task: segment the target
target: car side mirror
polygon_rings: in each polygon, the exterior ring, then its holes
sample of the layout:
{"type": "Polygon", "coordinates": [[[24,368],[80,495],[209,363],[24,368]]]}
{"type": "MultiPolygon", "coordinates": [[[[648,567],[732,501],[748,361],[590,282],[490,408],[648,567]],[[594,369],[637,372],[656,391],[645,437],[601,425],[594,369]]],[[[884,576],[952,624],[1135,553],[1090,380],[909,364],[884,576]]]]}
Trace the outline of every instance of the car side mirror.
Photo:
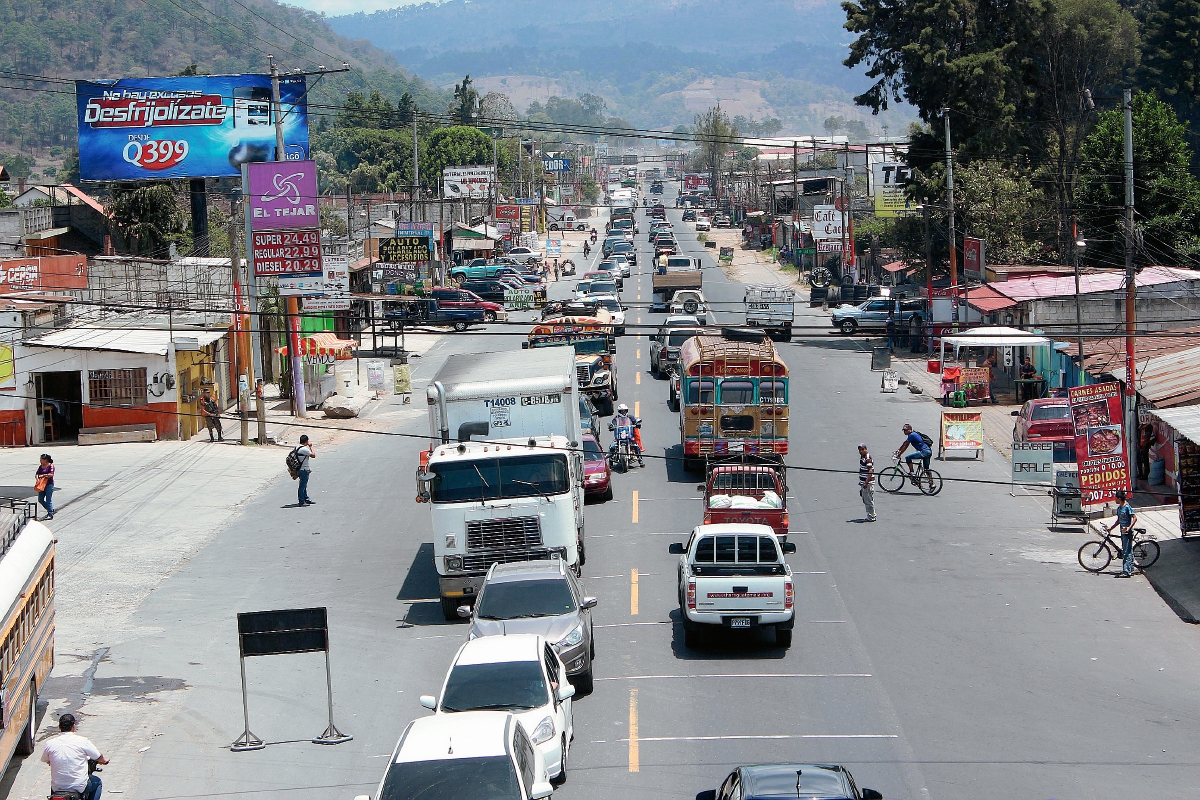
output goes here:
{"type": "Polygon", "coordinates": [[[1011,412],[1010,411],[1010,415],[1014,417],[1020,416],[1020,412],[1019,410],[1015,410],[1011,412]]]}
{"type": "Polygon", "coordinates": [[[557,697],[560,702],[575,696],[575,687],[568,682],[560,686],[557,693],[557,697]]]}
{"type": "Polygon", "coordinates": [[[877,790],[867,788],[863,788],[861,791],[862,800],[883,800],[883,795],[877,790]]]}
{"type": "Polygon", "coordinates": [[[469,605],[462,605],[457,607],[457,615],[461,618],[470,618],[472,615],[472,607],[469,605]]]}
{"type": "Polygon", "coordinates": [[[533,783],[530,794],[530,800],[543,800],[552,796],[554,791],[552,784],[548,781],[533,783]]]}
{"type": "Polygon", "coordinates": [[[430,710],[435,710],[437,705],[436,698],[431,695],[421,695],[419,701],[420,705],[430,710]]]}
{"type": "Polygon", "coordinates": [[[670,543],[668,550],[669,554],[680,555],[686,554],[683,543],[674,542],[676,543],[670,543]]]}
{"type": "Polygon", "coordinates": [[[784,554],[792,554],[796,553],[797,549],[795,542],[782,542],[781,545],[781,549],[784,554]]]}
{"type": "Polygon", "coordinates": [[[598,602],[597,598],[593,597],[584,597],[582,604],[582,607],[584,610],[593,608],[597,606],[598,602]]]}

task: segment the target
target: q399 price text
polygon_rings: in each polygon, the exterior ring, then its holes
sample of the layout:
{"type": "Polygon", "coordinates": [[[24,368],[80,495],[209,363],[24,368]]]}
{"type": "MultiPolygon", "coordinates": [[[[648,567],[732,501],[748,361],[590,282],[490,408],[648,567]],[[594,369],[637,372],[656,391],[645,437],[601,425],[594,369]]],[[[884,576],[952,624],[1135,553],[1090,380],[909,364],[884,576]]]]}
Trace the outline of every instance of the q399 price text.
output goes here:
{"type": "Polygon", "coordinates": [[[288,231],[264,231],[254,232],[252,242],[252,251],[256,275],[282,275],[319,273],[322,269],[320,235],[318,229],[304,229],[288,231]]]}

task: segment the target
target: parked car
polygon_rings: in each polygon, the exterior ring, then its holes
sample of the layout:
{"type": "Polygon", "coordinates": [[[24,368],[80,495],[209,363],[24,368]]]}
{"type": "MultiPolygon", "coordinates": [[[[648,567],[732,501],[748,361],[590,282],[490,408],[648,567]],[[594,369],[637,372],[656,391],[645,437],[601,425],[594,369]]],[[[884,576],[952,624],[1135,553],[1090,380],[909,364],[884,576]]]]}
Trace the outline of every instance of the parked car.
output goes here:
{"type": "Polygon", "coordinates": [[[613,325],[615,334],[620,336],[625,334],[626,330],[626,312],[616,295],[592,295],[589,299],[594,299],[598,301],[601,307],[608,311],[613,325]]]}
{"type": "MultiPolygon", "coordinates": [[[[565,666],[568,678],[582,694],[592,690],[592,662],[595,650],[590,610],[598,604],[595,598],[586,596],[574,572],[559,558],[554,559],[495,564],[489,569],[474,605],[459,607],[471,620],[468,639],[516,634],[536,634],[548,641],[565,666]]],[[[587,447],[590,437],[585,437],[585,476],[587,447]]],[[[591,438],[592,447],[599,448],[598,442],[591,438]]]]}
{"type": "Polygon", "coordinates": [[[1074,425],[1070,412],[1069,401],[1065,398],[1044,398],[1027,401],[1019,411],[1013,411],[1012,414],[1016,419],[1013,432],[1013,442],[1052,442],[1054,446],[1054,462],[1059,463],[1067,463],[1076,461],[1074,425]]]}
{"type": "Polygon", "coordinates": [[[438,307],[442,309],[479,309],[483,311],[483,318],[484,322],[503,321],[507,319],[507,314],[504,310],[502,305],[482,299],[471,291],[446,287],[439,287],[432,290],[432,296],[438,303],[438,307]]]}
{"type": "Polygon", "coordinates": [[[713,226],[718,227],[727,228],[731,227],[731,220],[729,216],[725,214],[718,214],[713,219],[713,226]]]}
{"type": "Polygon", "coordinates": [[[537,263],[541,263],[543,259],[543,255],[541,251],[536,250],[524,247],[516,247],[507,252],[507,257],[524,264],[537,263]]]}
{"type": "Polygon", "coordinates": [[[467,280],[459,284],[459,288],[469,292],[485,300],[502,303],[504,299],[504,291],[507,284],[496,278],[467,280]]]}
{"type": "Polygon", "coordinates": [[[419,699],[422,705],[442,716],[479,710],[501,708],[512,711],[529,734],[532,744],[542,757],[546,773],[551,780],[564,780],[573,731],[571,699],[575,693],[562,662],[544,637],[532,633],[478,637],[463,644],[454,657],[443,683],[440,696],[424,695],[419,699]]]}
{"type": "Polygon", "coordinates": [[[585,497],[597,496],[602,500],[606,501],[614,498],[611,483],[611,473],[606,454],[596,437],[585,435],[583,438],[584,480],[585,497]]]}
{"type": "MultiPolygon", "coordinates": [[[[487,787],[486,797],[498,800],[543,800],[554,794],[542,758],[538,758],[528,734],[515,715],[505,711],[488,710],[422,717],[410,723],[401,735],[374,796],[378,800],[423,797],[456,797],[462,794],[463,787],[487,787]]],[[[471,792],[470,797],[481,797],[482,793],[471,792]]]]}
{"type": "Polygon", "coordinates": [[[695,224],[695,231],[711,231],[711,222],[709,218],[705,217],[697,217],[695,224]]]}
{"type": "Polygon", "coordinates": [[[499,262],[495,263],[489,263],[484,259],[475,259],[465,265],[451,267],[450,278],[452,282],[461,283],[468,280],[498,278],[503,275],[516,275],[520,272],[519,268],[510,263],[499,262]]]}
{"type": "Polygon", "coordinates": [[[850,773],[843,766],[824,764],[769,764],[739,767],[730,774],[714,794],[714,800],[812,800],[883,800],[883,794],[868,788],[859,789],[850,773]]]}
{"type": "Polygon", "coordinates": [[[924,301],[920,299],[873,298],[859,305],[843,305],[831,312],[831,324],[843,334],[850,335],[861,329],[885,330],[890,312],[899,304],[895,316],[898,331],[906,331],[913,316],[919,314],[924,318],[926,314],[924,301]]]}

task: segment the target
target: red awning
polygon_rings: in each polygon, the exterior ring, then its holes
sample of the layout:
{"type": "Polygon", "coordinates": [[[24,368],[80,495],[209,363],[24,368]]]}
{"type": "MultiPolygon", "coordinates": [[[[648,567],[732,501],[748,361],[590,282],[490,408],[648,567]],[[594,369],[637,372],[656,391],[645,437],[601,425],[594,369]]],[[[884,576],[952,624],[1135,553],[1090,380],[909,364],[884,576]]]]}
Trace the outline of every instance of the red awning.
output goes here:
{"type": "MultiPolygon", "coordinates": [[[[356,347],[356,343],[352,340],[339,339],[334,332],[322,332],[300,338],[300,347],[301,355],[312,356],[333,356],[339,360],[344,360],[352,358],[351,351],[356,347]]],[[[276,352],[284,355],[288,355],[288,347],[285,345],[277,348],[276,352]]]]}
{"type": "Polygon", "coordinates": [[[904,270],[908,265],[902,261],[894,261],[882,266],[883,270],[894,273],[904,270]]]}
{"type": "Polygon", "coordinates": [[[989,286],[981,286],[969,288],[966,303],[982,313],[988,313],[1018,305],[1015,301],[989,286]]]}

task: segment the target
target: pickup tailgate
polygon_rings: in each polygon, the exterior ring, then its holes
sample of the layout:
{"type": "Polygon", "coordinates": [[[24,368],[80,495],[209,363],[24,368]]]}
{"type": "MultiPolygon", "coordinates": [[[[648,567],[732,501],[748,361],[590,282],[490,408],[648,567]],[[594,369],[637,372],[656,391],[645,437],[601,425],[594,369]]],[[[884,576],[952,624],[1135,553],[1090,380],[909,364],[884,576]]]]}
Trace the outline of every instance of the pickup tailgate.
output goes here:
{"type": "Polygon", "coordinates": [[[704,520],[705,524],[720,524],[729,523],[766,525],[774,529],[777,535],[787,535],[787,525],[784,521],[787,509],[763,509],[712,508],[705,511],[704,520]]]}
{"type": "Polygon", "coordinates": [[[698,611],[705,612],[725,613],[782,612],[785,607],[785,584],[791,579],[783,575],[766,576],[744,575],[697,576],[695,578],[698,611]]]}

